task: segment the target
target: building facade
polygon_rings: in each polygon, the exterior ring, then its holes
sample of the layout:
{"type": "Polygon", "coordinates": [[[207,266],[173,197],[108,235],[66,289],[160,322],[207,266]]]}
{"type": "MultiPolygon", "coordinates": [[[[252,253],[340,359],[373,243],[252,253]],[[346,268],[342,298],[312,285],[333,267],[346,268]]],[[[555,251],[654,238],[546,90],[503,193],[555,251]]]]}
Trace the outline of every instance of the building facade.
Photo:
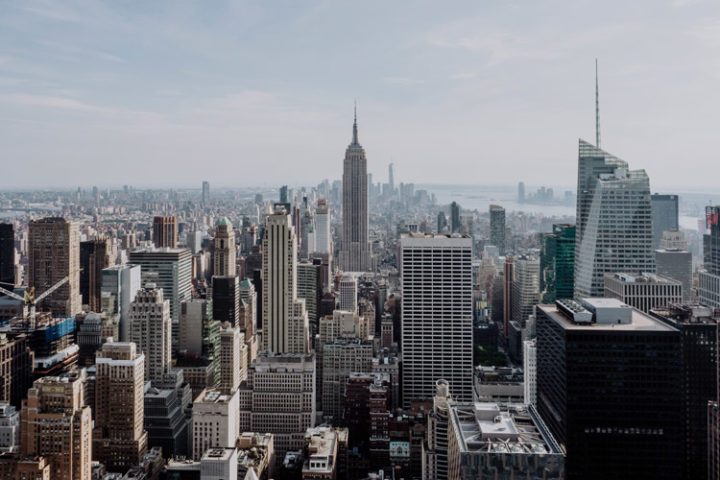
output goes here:
{"type": "Polygon", "coordinates": [[[472,400],[472,323],[473,317],[472,272],[472,239],[466,236],[430,235],[408,234],[400,238],[401,321],[403,356],[403,371],[402,375],[403,403],[408,406],[412,401],[429,399],[433,396],[436,380],[445,379],[451,382],[458,398],[464,400],[472,400]]]}
{"type": "Polygon", "coordinates": [[[637,274],[623,273],[605,274],[605,298],[615,298],[645,313],[649,313],[652,308],[665,307],[675,304],[682,303],[683,299],[682,283],[680,281],[654,274],[643,273],[637,274]]]}
{"type": "Polygon", "coordinates": [[[167,371],[171,365],[171,330],[170,307],[169,301],[164,298],[163,288],[159,288],[154,284],[150,283],[136,293],[135,300],[131,303],[129,317],[130,323],[129,340],[137,346],[138,351],[143,353],[146,360],[144,374],[146,380],[160,380],[167,371]]]}
{"type": "Polygon", "coordinates": [[[287,213],[281,209],[267,217],[262,247],[262,284],[263,350],[275,353],[307,353],[309,349],[309,322],[304,300],[297,298],[297,242],[294,229],[287,213]]]}
{"type": "Polygon", "coordinates": [[[84,406],[82,380],[48,376],[35,381],[32,388],[28,390],[21,413],[21,451],[23,455],[35,457],[40,456],[45,457],[50,466],[51,478],[55,480],[91,480],[92,426],[91,407],[84,406]]]}
{"type": "Polygon", "coordinates": [[[357,116],[353,124],[353,136],[351,144],[347,147],[343,164],[342,187],[342,230],[340,256],[340,268],[345,271],[367,271],[370,267],[370,255],[368,203],[367,161],[364,149],[359,143],[358,139],[357,116]]]}
{"type": "Polygon", "coordinates": [[[104,464],[109,471],[123,472],[137,465],[148,450],[148,435],[144,428],[144,386],[145,356],[137,351],[135,343],[110,342],[105,344],[97,354],[96,361],[95,400],[94,412],[95,426],[93,432],[93,458],[104,464]]]}
{"type": "Polygon", "coordinates": [[[580,139],[579,144],[575,265],[575,298],[602,296],[604,289],[604,274],[617,272],[655,272],[649,178],[644,170],[630,170],[627,163],[580,139]]]}
{"type": "Polygon", "coordinates": [[[38,308],[50,310],[54,315],[68,317],[73,316],[82,310],[82,298],[80,292],[80,238],[77,224],[58,217],[50,217],[28,222],[28,287],[34,290],[35,295],[39,295],[55,285],[66,277],[68,281],[42,301],[38,308]]]}
{"type": "Polygon", "coordinates": [[[555,305],[539,305],[537,311],[537,410],[553,435],[567,454],[566,475],[568,479],[603,478],[617,477],[639,479],[680,478],[684,469],[682,456],[677,453],[683,439],[682,359],[680,338],[678,330],[615,299],[596,299],[585,299],[580,303],[570,300],[558,300],[555,305]]]}

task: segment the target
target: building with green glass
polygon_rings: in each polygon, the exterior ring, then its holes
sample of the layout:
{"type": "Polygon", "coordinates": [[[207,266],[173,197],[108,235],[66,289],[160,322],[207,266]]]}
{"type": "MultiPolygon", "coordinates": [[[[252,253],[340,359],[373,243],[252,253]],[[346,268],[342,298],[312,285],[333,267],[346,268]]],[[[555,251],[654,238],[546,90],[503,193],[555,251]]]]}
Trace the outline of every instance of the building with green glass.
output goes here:
{"type": "Polygon", "coordinates": [[[574,276],[575,242],[576,226],[568,224],[554,224],[552,233],[545,236],[543,242],[540,261],[540,285],[543,303],[553,303],[556,299],[565,298],[574,298],[574,276]]]}

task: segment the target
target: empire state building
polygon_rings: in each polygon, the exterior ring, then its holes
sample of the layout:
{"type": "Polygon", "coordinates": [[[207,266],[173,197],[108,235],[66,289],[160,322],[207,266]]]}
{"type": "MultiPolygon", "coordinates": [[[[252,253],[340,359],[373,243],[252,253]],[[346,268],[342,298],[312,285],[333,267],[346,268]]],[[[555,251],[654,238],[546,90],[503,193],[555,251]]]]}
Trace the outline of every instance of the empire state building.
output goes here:
{"type": "Polygon", "coordinates": [[[340,255],[340,267],[345,271],[367,271],[370,267],[370,247],[368,233],[368,196],[367,173],[367,162],[364,149],[359,143],[358,139],[357,116],[355,111],[353,127],[353,135],[351,144],[347,147],[344,160],[343,173],[342,233],[340,255]]]}

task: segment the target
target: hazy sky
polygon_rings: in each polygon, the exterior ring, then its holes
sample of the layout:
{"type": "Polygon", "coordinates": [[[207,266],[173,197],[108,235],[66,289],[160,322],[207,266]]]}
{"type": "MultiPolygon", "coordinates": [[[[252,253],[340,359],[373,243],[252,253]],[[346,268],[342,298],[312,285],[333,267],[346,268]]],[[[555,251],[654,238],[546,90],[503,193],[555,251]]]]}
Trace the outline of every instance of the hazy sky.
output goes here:
{"type": "Polygon", "coordinates": [[[396,179],[422,183],[511,184],[523,179],[528,184],[575,185],[578,136],[594,141],[594,57],[599,57],[602,147],[649,173],[654,191],[676,185],[718,188],[720,124],[720,0],[412,1],[97,1],[0,1],[0,188],[33,186],[121,185],[198,186],[203,178],[218,186],[315,183],[324,178],[340,178],[345,146],[350,142],[353,100],[357,98],[361,141],[376,180],[387,181],[387,163],[396,164],[396,179]]]}

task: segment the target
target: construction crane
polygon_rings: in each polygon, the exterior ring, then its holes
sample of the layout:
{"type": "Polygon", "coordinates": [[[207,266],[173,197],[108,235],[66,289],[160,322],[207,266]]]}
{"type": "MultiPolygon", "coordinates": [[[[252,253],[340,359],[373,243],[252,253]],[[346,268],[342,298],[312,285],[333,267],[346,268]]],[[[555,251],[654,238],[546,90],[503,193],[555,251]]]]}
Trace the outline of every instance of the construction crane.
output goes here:
{"type": "Polygon", "coordinates": [[[36,325],[36,304],[47,297],[59,288],[69,281],[70,276],[66,276],[37,297],[35,294],[35,287],[30,287],[25,291],[24,296],[17,295],[17,294],[2,287],[0,287],[0,292],[10,297],[20,301],[24,303],[23,314],[23,319],[29,324],[30,329],[34,329],[36,325]]]}

